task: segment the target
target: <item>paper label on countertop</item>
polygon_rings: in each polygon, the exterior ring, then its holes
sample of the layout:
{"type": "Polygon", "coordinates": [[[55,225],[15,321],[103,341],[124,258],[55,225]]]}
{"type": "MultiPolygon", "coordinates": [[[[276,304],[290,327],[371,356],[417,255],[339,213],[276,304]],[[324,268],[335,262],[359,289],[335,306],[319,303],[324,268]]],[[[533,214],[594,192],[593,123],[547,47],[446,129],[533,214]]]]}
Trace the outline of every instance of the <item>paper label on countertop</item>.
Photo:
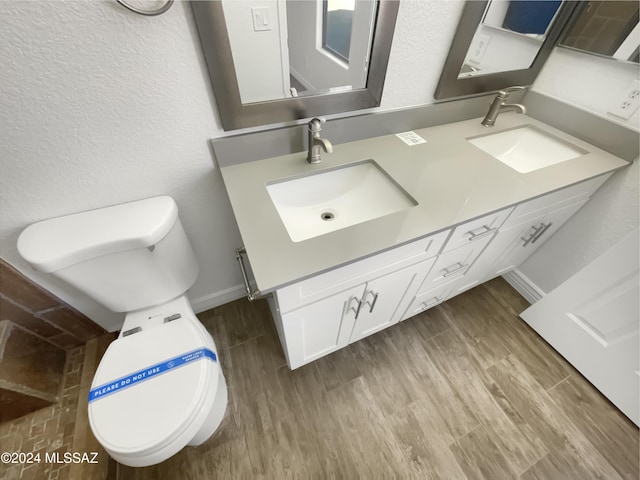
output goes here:
{"type": "Polygon", "coordinates": [[[406,144],[410,146],[419,145],[417,144],[427,143],[425,139],[420,136],[413,131],[406,132],[395,134],[400,139],[406,144]]]}

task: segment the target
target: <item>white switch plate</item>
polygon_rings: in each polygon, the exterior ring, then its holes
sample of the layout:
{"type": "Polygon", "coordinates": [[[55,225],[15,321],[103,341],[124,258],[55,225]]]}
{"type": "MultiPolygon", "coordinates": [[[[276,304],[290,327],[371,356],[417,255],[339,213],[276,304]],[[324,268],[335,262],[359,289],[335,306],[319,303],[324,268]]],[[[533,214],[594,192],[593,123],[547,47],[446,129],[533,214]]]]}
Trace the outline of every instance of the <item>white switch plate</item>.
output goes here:
{"type": "Polygon", "coordinates": [[[637,79],[631,82],[631,83],[617,99],[616,103],[610,106],[608,113],[624,119],[629,119],[638,109],[640,105],[640,83],[637,79]]]}
{"type": "Polygon", "coordinates": [[[269,15],[269,7],[251,7],[252,14],[254,31],[270,31],[271,27],[269,15]]]}
{"type": "Polygon", "coordinates": [[[479,63],[482,59],[485,53],[491,39],[490,35],[480,34],[476,36],[476,40],[471,47],[469,56],[469,60],[479,63]]]}

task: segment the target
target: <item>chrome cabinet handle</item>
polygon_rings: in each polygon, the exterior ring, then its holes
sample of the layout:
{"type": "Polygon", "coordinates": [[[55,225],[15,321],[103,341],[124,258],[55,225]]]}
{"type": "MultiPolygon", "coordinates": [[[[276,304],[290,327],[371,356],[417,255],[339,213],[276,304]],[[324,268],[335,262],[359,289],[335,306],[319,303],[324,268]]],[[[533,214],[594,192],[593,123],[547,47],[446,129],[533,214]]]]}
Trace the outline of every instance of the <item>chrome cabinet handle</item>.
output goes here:
{"type": "Polygon", "coordinates": [[[439,302],[440,301],[439,297],[436,296],[431,299],[431,301],[427,302],[422,302],[423,307],[424,306],[423,310],[439,302]]]}
{"type": "Polygon", "coordinates": [[[543,236],[546,231],[552,226],[553,222],[549,222],[547,225],[543,224],[542,223],[543,227],[536,235],[532,242],[531,241],[532,244],[536,242],[539,238],[543,236]]]}
{"type": "Polygon", "coordinates": [[[446,277],[454,274],[459,272],[464,269],[469,265],[460,263],[462,262],[458,262],[455,264],[441,270],[445,272],[442,277],[446,277]],[[453,268],[455,269],[451,270],[449,270],[453,268]]]}
{"type": "Polygon", "coordinates": [[[356,297],[351,297],[349,300],[349,306],[347,311],[353,310],[355,313],[355,319],[357,319],[363,302],[356,297]],[[357,308],[350,304],[354,299],[357,304],[357,308]]]}
{"type": "Polygon", "coordinates": [[[533,226],[531,227],[534,231],[530,234],[528,238],[522,237],[521,238],[522,241],[524,241],[523,247],[526,247],[529,243],[533,241],[538,234],[544,229],[544,224],[541,223],[539,227],[533,226]]]}
{"type": "Polygon", "coordinates": [[[494,233],[497,229],[498,228],[491,228],[487,225],[483,225],[483,226],[475,230],[478,230],[482,229],[484,230],[476,234],[476,232],[472,230],[467,232],[467,235],[469,235],[468,240],[470,241],[474,241],[478,239],[494,233]]]}
{"type": "Polygon", "coordinates": [[[373,291],[367,291],[364,297],[364,298],[366,301],[364,302],[370,306],[369,313],[372,313],[373,310],[377,301],[379,295],[379,291],[378,293],[374,293],[373,291]],[[368,294],[373,294],[373,301],[371,302],[367,301],[366,298],[370,295],[368,294]]]}

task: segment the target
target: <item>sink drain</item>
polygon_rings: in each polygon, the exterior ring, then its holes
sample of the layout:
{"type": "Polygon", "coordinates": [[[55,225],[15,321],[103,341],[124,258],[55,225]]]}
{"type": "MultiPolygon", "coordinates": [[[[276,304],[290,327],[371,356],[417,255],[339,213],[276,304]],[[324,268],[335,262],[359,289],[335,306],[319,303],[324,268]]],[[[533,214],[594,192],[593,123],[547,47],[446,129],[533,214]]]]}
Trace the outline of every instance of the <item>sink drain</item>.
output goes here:
{"type": "Polygon", "coordinates": [[[335,217],[334,213],[328,211],[326,212],[322,212],[320,216],[323,221],[330,221],[334,219],[335,217]]]}

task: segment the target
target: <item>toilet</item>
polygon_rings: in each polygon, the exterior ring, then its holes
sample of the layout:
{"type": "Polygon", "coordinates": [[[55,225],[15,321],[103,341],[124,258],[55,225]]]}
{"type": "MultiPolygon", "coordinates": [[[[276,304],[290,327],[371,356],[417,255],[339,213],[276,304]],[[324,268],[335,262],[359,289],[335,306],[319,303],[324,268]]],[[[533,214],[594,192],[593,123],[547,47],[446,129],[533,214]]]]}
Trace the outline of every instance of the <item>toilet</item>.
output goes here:
{"type": "Polygon", "coordinates": [[[97,440],[116,461],[135,468],[161,463],[188,445],[199,445],[209,438],[221,423],[227,405],[227,387],[220,365],[214,340],[194,314],[186,294],[197,278],[198,265],[179,218],[176,204],[171,197],[161,196],[47,220],[31,225],[20,234],[17,246],[22,257],[36,269],[61,278],[114,312],[126,312],[124,323],[117,339],[109,345],[96,371],[88,397],[88,414],[91,428],[97,440]]]}

